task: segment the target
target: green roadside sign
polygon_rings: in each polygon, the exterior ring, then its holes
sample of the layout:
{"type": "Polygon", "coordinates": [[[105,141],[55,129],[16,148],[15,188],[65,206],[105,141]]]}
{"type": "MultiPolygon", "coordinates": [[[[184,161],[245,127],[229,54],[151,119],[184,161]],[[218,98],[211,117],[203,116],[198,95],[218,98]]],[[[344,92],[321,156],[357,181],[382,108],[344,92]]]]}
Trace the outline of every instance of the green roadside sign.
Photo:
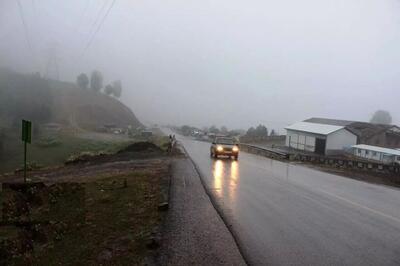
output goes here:
{"type": "Polygon", "coordinates": [[[26,182],[27,163],[27,143],[31,143],[31,135],[32,125],[31,121],[23,120],[22,121],[22,140],[24,143],[24,182],[26,182]]]}
{"type": "Polygon", "coordinates": [[[22,141],[29,143],[31,143],[31,133],[32,125],[31,121],[23,120],[22,121],[22,141]]]}

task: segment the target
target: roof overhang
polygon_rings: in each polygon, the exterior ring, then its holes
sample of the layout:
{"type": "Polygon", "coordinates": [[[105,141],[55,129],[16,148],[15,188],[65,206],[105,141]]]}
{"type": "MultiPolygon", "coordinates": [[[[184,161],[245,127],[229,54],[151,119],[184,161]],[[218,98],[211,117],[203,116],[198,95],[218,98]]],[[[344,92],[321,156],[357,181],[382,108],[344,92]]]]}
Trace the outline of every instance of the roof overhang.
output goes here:
{"type": "MultiPolygon", "coordinates": [[[[346,128],[343,126],[330,125],[307,122],[298,122],[284,128],[287,130],[291,130],[305,132],[315,134],[324,135],[328,135],[342,129],[346,128]]],[[[355,134],[353,133],[349,131],[350,133],[355,134]]]]}

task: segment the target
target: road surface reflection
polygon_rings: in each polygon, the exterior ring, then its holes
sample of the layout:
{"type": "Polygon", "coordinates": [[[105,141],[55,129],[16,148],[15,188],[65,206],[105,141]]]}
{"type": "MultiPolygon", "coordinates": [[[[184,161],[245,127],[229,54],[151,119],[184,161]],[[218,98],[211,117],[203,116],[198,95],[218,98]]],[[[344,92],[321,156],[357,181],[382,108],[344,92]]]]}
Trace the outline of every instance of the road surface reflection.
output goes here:
{"type": "Polygon", "coordinates": [[[216,195],[220,197],[226,194],[230,199],[233,203],[236,199],[236,191],[239,179],[239,162],[235,161],[223,159],[213,160],[212,167],[213,185],[216,195]]]}

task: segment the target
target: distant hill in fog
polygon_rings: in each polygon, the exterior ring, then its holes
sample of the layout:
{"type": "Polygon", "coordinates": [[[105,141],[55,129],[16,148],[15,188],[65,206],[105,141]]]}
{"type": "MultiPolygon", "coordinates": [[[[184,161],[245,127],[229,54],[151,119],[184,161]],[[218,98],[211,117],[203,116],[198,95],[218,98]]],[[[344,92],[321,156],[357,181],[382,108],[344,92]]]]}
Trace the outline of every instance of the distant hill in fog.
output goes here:
{"type": "Polygon", "coordinates": [[[130,125],[137,128],[141,124],[132,111],[126,106],[118,100],[103,94],[94,92],[90,90],[83,90],[79,88],[73,83],[50,80],[43,79],[37,75],[17,73],[6,69],[0,69],[0,126],[11,126],[20,124],[20,120],[24,118],[32,120],[35,124],[50,123],[59,123],[64,125],[78,128],[91,129],[102,126],[106,124],[114,124],[122,127],[130,125]]]}

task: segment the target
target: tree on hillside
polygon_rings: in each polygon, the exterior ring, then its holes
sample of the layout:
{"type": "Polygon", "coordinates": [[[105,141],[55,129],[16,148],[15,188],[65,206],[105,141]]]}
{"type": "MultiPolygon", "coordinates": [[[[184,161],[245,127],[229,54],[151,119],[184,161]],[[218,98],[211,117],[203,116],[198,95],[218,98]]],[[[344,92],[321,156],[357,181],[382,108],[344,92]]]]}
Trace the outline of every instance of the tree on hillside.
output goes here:
{"type": "Polygon", "coordinates": [[[113,93],[115,97],[120,98],[122,91],[122,85],[120,80],[116,80],[118,81],[114,81],[113,84],[113,93]]]}
{"type": "Polygon", "coordinates": [[[391,115],[388,111],[382,110],[377,110],[373,115],[370,121],[371,123],[378,124],[387,124],[387,125],[392,123],[392,119],[391,115]]]}
{"type": "Polygon", "coordinates": [[[110,84],[109,84],[105,87],[104,92],[104,93],[110,96],[110,95],[114,93],[114,89],[112,85],[110,84]]]}
{"type": "Polygon", "coordinates": [[[91,89],[94,91],[99,92],[103,86],[103,78],[102,73],[96,70],[92,72],[90,82],[91,89]]]}
{"type": "Polygon", "coordinates": [[[272,129],[270,133],[270,136],[276,136],[277,135],[274,129],[272,129]]]}
{"type": "Polygon", "coordinates": [[[82,89],[87,89],[89,84],[89,80],[87,75],[85,73],[81,73],[77,78],[77,81],[76,82],[78,87],[82,89]]]}

